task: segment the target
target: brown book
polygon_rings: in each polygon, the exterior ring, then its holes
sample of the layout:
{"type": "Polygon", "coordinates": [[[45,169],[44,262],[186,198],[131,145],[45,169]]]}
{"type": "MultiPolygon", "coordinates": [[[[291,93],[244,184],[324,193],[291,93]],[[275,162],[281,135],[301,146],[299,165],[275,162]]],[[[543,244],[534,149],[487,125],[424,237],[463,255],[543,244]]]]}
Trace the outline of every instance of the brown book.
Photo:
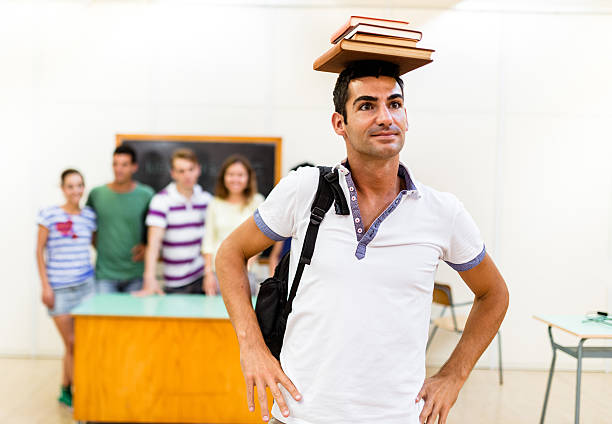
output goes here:
{"type": "Polygon", "coordinates": [[[334,40],[334,44],[342,39],[350,39],[355,34],[359,32],[377,35],[381,35],[394,37],[414,40],[418,41],[422,39],[422,34],[420,31],[400,29],[391,28],[379,26],[363,24],[358,24],[350,30],[342,34],[338,39],[334,40]]]}
{"type": "Polygon", "coordinates": [[[368,42],[391,45],[407,47],[416,47],[418,40],[415,40],[402,38],[385,36],[369,34],[367,33],[357,32],[350,38],[351,40],[368,42]]]}
{"type": "Polygon", "coordinates": [[[335,32],[331,37],[331,42],[333,43],[340,38],[342,38],[342,35],[352,30],[356,26],[360,24],[365,24],[381,26],[389,28],[404,29],[409,29],[409,22],[404,21],[392,20],[387,19],[366,17],[360,16],[351,16],[346,23],[335,32]]]}
{"type": "Polygon", "coordinates": [[[361,60],[380,60],[398,64],[401,75],[432,62],[431,55],[435,50],[412,47],[405,47],[360,41],[348,40],[342,40],[314,61],[313,69],[319,71],[338,73],[342,72],[350,62],[361,60]]]}

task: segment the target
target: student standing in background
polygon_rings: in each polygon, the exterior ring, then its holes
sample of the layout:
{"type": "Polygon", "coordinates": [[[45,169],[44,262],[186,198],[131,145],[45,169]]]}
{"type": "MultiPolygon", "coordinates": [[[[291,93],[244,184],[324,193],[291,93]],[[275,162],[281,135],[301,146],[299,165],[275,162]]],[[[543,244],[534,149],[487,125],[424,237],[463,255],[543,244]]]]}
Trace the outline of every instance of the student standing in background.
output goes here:
{"type": "MultiPolygon", "coordinates": [[[[206,294],[212,295],[218,293],[218,283],[214,271],[214,257],[221,243],[231,232],[252,215],[259,205],[263,202],[264,198],[257,190],[256,176],[251,165],[247,159],[240,155],[232,155],[225,160],[217,178],[215,189],[215,196],[208,209],[206,230],[203,248],[203,252],[207,266],[205,274],[204,287],[206,294]]],[[[256,292],[256,282],[254,276],[249,276],[252,295],[256,292]]]]}
{"type": "Polygon", "coordinates": [[[73,341],[74,337],[73,322],[70,311],[94,292],[94,272],[90,256],[90,246],[96,227],[96,213],[87,206],[81,209],[79,203],[84,193],[84,181],[82,176],[77,170],[67,169],[61,175],[61,188],[66,200],[65,205],[48,207],[40,211],[37,221],[38,225],[38,234],[36,256],[39,274],[42,285],[42,300],[60,333],[65,347],[61,392],[58,401],[68,406],[72,406],[73,341]]]}
{"type": "Polygon", "coordinates": [[[173,182],[153,197],[147,216],[146,223],[148,227],[148,243],[145,256],[144,287],[137,295],[163,294],[156,277],[156,267],[161,250],[166,293],[199,294],[203,293],[204,260],[201,254],[201,246],[205,228],[205,213],[212,196],[196,183],[202,171],[194,152],[189,149],[177,149],[172,156],[170,165],[173,182]]]}
{"type": "Polygon", "coordinates": [[[133,180],[133,175],[138,169],[136,154],[132,148],[123,145],[116,148],[113,154],[113,165],[114,181],[110,183],[94,188],[89,195],[87,203],[96,213],[98,218],[98,231],[95,241],[97,250],[96,271],[96,289],[98,293],[121,292],[133,292],[142,288],[145,229],[144,219],[154,192],[152,188],[133,180]]]}

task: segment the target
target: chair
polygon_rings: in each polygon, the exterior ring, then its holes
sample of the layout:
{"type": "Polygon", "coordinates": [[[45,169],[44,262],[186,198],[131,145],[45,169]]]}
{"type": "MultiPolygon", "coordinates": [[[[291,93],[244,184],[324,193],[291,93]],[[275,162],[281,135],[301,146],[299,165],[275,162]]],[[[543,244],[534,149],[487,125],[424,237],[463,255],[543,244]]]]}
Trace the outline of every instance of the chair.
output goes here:
{"type": "MultiPolygon", "coordinates": [[[[458,303],[454,303],[450,286],[442,283],[434,283],[433,298],[433,302],[443,307],[439,317],[432,320],[433,327],[429,336],[426,347],[427,352],[434,336],[439,328],[460,334],[463,333],[467,319],[467,315],[456,315],[455,308],[471,305],[473,301],[458,303]],[[447,309],[450,309],[450,315],[445,315],[447,309]]],[[[502,356],[501,347],[501,335],[499,331],[497,332],[498,348],[499,374],[499,385],[503,384],[502,356]]]]}

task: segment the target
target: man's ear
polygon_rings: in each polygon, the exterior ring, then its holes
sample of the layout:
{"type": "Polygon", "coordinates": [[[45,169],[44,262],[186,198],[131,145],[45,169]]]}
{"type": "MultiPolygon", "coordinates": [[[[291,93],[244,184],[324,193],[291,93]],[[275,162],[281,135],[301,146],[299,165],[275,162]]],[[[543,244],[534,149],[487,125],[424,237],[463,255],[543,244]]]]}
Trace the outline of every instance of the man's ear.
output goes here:
{"type": "Polygon", "coordinates": [[[344,118],[342,115],[335,111],[332,115],[332,124],[333,128],[336,133],[337,134],[343,137],[347,136],[346,135],[345,125],[344,118]]]}

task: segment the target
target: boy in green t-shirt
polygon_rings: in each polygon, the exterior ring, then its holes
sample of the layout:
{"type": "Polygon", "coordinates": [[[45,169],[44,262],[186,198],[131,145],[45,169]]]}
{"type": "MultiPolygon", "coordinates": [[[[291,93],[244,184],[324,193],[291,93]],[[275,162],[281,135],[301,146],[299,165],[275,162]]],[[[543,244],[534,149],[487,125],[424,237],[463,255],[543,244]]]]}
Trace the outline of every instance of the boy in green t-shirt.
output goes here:
{"type": "Polygon", "coordinates": [[[138,168],[135,151],[127,146],[118,146],[113,153],[113,164],[114,182],[94,188],[90,193],[86,204],[94,209],[98,218],[98,227],[95,244],[97,249],[96,271],[96,289],[97,293],[122,292],[132,292],[142,289],[143,262],[145,247],[143,243],[146,231],[144,222],[150,200],[154,194],[153,189],[131,179],[138,168]]]}

